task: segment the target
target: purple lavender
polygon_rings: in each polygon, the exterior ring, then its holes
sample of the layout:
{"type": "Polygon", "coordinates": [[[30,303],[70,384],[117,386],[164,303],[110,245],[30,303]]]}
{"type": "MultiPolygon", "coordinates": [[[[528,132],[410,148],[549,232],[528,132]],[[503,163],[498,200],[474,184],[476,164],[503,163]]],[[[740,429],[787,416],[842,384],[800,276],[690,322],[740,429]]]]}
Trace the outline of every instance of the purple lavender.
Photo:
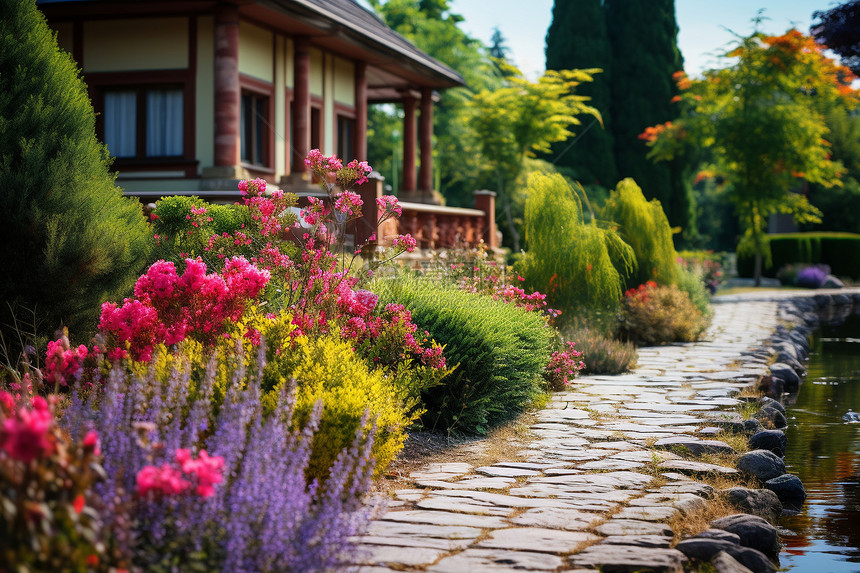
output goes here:
{"type": "Polygon", "coordinates": [[[798,272],[796,281],[799,287],[808,288],[820,288],[826,280],[829,271],[829,267],[824,267],[820,265],[806,267],[798,272]]]}
{"type": "Polygon", "coordinates": [[[305,472],[310,458],[311,446],[321,413],[321,404],[317,405],[308,424],[302,430],[291,430],[294,401],[293,388],[283,390],[276,411],[264,418],[260,401],[261,355],[253,376],[241,368],[235,372],[217,416],[212,415],[215,362],[210,362],[205,378],[191,393],[190,369],[173,372],[164,385],[152,370],[140,378],[115,368],[110,374],[103,394],[86,401],[74,394],[63,421],[73,435],[93,427],[101,437],[106,477],[96,488],[113,542],[135,565],[147,570],[217,570],[234,572],[318,571],[336,568],[350,552],[349,538],[358,534],[369,520],[371,509],[361,503],[371,484],[374,463],[370,453],[375,431],[357,433],[351,447],[339,454],[325,483],[306,483],[305,472]],[[192,493],[144,499],[136,496],[136,475],[144,466],[169,463],[177,448],[206,449],[209,455],[224,457],[223,482],[215,486],[215,494],[204,499],[192,493]]]}

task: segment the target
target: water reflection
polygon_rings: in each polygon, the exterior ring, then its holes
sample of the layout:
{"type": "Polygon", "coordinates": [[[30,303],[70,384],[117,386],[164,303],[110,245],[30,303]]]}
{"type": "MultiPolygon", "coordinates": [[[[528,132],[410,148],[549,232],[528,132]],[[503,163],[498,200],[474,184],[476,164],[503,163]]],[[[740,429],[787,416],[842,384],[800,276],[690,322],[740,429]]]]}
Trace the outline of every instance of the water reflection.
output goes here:
{"type": "Polygon", "coordinates": [[[783,537],[785,547],[781,560],[782,566],[795,573],[810,572],[860,572],[860,424],[845,423],[842,418],[849,410],[860,411],[860,317],[854,315],[841,325],[823,328],[816,338],[806,380],[789,405],[788,448],[786,454],[787,471],[797,475],[803,481],[808,497],[805,505],[797,515],[783,517],[780,524],[785,529],[783,537]]]}

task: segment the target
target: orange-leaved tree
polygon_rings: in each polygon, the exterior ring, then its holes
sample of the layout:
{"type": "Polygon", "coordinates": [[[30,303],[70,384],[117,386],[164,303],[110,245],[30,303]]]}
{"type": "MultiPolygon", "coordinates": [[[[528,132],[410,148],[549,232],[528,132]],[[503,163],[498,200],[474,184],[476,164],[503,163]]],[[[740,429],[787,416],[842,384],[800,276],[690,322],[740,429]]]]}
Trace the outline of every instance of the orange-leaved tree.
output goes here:
{"type": "Polygon", "coordinates": [[[838,185],[842,166],[831,159],[824,116],[833,107],[845,106],[853,109],[858,104],[858,95],[851,87],[853,74],[824,55],[821,47],[812,38],[792,29],[780,36],[767,36],[759,32],[738,39],[732,49],[723,54],[727,66],[705,72],[702,78],[690,78],[680,71],[674,75],[680,89],[681,116],[675,121],[648,128],[641,136],[651,148],[650,157],[659,161],[685,155],[693,161],[707,160],[707,172],[725,181],[727,197],[734,205],[744,233],[739,246],[741,251],[755,255],[755,285],[760,284],[762,263],[770,254],[765,232],[768,219],[773,214],[790,214],[798,223],[817,222],[820,213],[803,195],[793,192],[802,180],[829,186],[838,185]]]}

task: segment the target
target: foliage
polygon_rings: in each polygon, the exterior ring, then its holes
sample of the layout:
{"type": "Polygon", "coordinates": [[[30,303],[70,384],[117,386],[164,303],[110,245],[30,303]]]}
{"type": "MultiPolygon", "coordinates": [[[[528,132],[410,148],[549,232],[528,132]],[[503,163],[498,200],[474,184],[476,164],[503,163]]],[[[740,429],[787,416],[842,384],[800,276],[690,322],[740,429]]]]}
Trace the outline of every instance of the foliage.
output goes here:
{"type": "Polygon", "coordinates": [[[0,389],[0,531],[3,541],[0,545],[0,571],[89,571],[97,568],[105,548],[102,538],[102,523],[91,492],[92,485],[101,478],[103,472],[98,460],[99,453],[98,434],[89,431],[79,442],[70,441],[54,422],[53,405],[40,396],[29,398],[27,393],[14,396],[0,389]]]}
{"type": "Polygon", "coordinates": [[[676,285],[680,291],[686,293],[692,303],[699,311],[703,316],[709,319],[712,315],[711,300],[710,296],[712,292],[706,282],[701,269],[696,267],[689,268],[680,268],[678,274],[676,285]]]}
{"type": "Polygon", "coordinates": [[[625,289],[653,280],[659,284],[674,284],[677,280],[678,272],[677,257],[672,240],[672,232],[660,202],[654,199],[650,201],[646,200],[640,188],[633,179],[627,178],[619,182],[615,190],[611,192],[609,198],[601,212],[603,218],[611,222],[621,238],[632,248],[638,265],[637,270],[624,281],[625,289]]]}
{"type": "Polygon", "coordinates": [[[599,0],[554,1],[552,20],[546,36],[546,69],[557,70],[584,68],[601,68],[601,74],[595,76],[592,82],[582,85],[578,91],[582,95],[590,98],[590,105],[599,110],[603,119],[603,125],[595,125],[596,117],[573,142],[560,142],[552,146],[552,162],[560,167],[568,167],[571,171],[571,177],[585,185],[611,186],[619,179],[613,147],[610,86],[612,79],[612,50],[606,24],[604,2],[599,0]]]}
{"type": "Polygon", "coordinates": [[[761,260],[767,257],[767,244],[764,237],[768,216],[779,213],[791,214],[799,223],[816,221],[818,212],[803,196],[790,191],[802,179],[827,186],[837,185],[841,166],[830,159],[823,112],[837,104],[853,107],[858,99],[850,86],[853,77],[847,69],[839,67],[823,55],[814,41],[793,29],[780,37],[768,37],[758,32],[739,39],[734,48],[724,55],[730,61],[725,68],[707,71],[702,80],[691,80],[681,73],[675,75],[682,93],[683,114],[679,120],[642,135],[652,148],[650,155],[660,161],[683,155],[685,146],[696,145],[709,148],[713,155],[713,174],[723,178],[728,185],[727,196],[735,206],[745,234],[740,248],[754,254],[757,262],[755,277],[760,278],[761,260]]]}
{"type": "Polygon", "coordinates": [[[0,285],[0,329],[8,349],[7,363],[16,364],[20,351],[11,313],[22,308],[34,312],[39,319],[34,333],[43,340],[64,324],[79,333],[91,332],[100,302],[126,293],[146,261],[148,227],[138,201],[122,197],[109,170],[110,161],[107,150],[95,137],[95,117],[85,85],[71,57],[60,48],[33,0],[15,0],[2,3],[0,18],[3,24],[0,34],[0,185],[5,220],[0,231],[2,278],[0,285]]]}
{"type": "Polygon", "coordinates": [[[302,336],[292,341],[288,340],[271,345],[267,351],[268,358],[263,380],[265,392],[263,402],[267,410],[273,408],[285,387],[289,387],[292,379],[298,380],[294,424],[303,425],[310,419],[317,402],[322,402],[323,408],[313,440],[312,451],[307,470],[308,479],[324,479],[340,451],[348,447],[357,432],[368,431],[372,420],[378,429],[372,451],[378,473],[383,471],[401,448],[406,437],[405,430],[422,412],[418,407],[418,395],[423,388],[402,387],[379,369],[371,370],[355,353],[350,343],[333,336],[310,338],[302,336]]]}
{"type": "Polygon", "coordinates": [[[676,342],[691,342],[697,340],[707,327],[706,317],[694,306],[687,294],[674,285],[660,286],[653,282],[649,282],[625,293],[619,320],[619,332],[627,339],[641,345],[655,345],[676,342]]]}
{"type": "Polygon", "coordinates": [[[822,287],[831,271],[830,266],[824,265],[808,265],[801,264],[797,265],[786,265],[777,272],[777,277],[783,285],[795,286],[803,288],[809,288],[813,289],[822,287]]]}
{"type": "Polygon", "coordinates": [[[635,262],[633,251],[614,230],[601,228],[593,221],[588,224],[583,222],[581,205],[573,189],[560,175],[533,174],[529,179],[529,197],[526,204],[525,233],[528,249],[517,266],[525,280],[525,285],[534,291],[546,293],[550,306],[562,310],[562,319],[588,313],[614,314],[618,307],[622,292],[622,281],[633,269],[635,262]]]}
{"type": "Polygon", "coordinates": [[[700,276],[705,286],[711,294],[715,293],[723,277],[722,256],[712,251],[679,251],[678,258],[682,270],[700,276]]]}
{"type": "Polygon", "coordinates": [[[813,21],[810,31],[817,41],[840,56],[840,61],[851,69],[853,73],[860,74],[860,45],[858,41],[856,29],[860,0],[849,0],[824,11],[815,11],[812,15],[813,21]]]}
{"type": "Polygon", "coordinates": [[[635,366],[638,356],[635,345],[628,341],[620,341],[594,328],[584,325],[576,325],[564,330],[565,338],[576,341],[577,348],[582,354],[582,359],[585,365],[581,373],[588,374],[618,374],[629,371],[635,366]]]}
{"type": "Polygon", "coordinates": [[[610,119],[619,178],[631,177],[639,184],[647,198],[659,200],[671,225],[681,228],[680,240],[688,243],[697,241],[695,202],[688,179],[688,165],[684,158],[678,158],[661,165],[655,165],[647,159],[647,149],[637,137],[645,127],[670,120],[677,116],[678,110],[673,98],[678,92],[670,77],[672,73],[683,68],[683,59],[677,47],[678,26],[675,19],[675,0],[626,0],[605,2],[606,25],[614,54],[610,74],[611,109],[610,119]]]}
{"type": "Polygon", "coordinates": [[[506,186],[516,181],[523,170],[525,158],[549,152],[551,143],[564,141],[575,134],[569,128],[582,124],[577,116],[588,114],[600,120],[600,114],[595,108],[585,103],[587,98],[575,93],[577,86],[592,81],[592,76],[600,70],[594,69],[549,71],[535,82],[531,82],[514,70],[506,80],[506,85],[498,89],[478,91],[469,102],[467,120],[475,147],[483,157],[479,169],[494,184],[499,197],[499,204],[507,224],[514,251],[520,251],[519,234],[513,221],[510,192],[506,186]]]}
{"type": "MultiPolygon", "coordinates": [[[[165,385],[152,365],[139,376],[116,368],[110,373],[103,397],[96,393],[86,400],[75,393],[62,422],[74,438],[91,428],[101,436],[105,478],[92,489],[111,539],[113,565],[125,568],[138,567],[148,571],[198,570],[317,571],[333,569],[344,557],[350,541],[368,517],[359,497],[369,488],[373,465],[370,455],[374,431],[357,433],[349,448],[342,451],[331,468],[325,488],[306,484],[304,474],[321,409],[316,408],[303,428],[290,430],[294,402],[288,388],[277,399],[272,412],[265,417],[260,399],[260,377],[240,368],[235,371],[225,400],[213,417],[212,391],[216,367],[213,359],[204,378],[192,393],[190,366],[174,369],[165,385]]],[[[265,368],[265,361],[260,357],[257,367],[265,368]]]]}
{"type": "Polygon", "coordinates": [[[510,418],[520,411],[541,392],[541,374],[549,360],[554,333],[541,315],[489,297],[463,291],[452,285],[429,280],[405,277],[391,280],[378,280],[373,287],[379,291],[381,301],[401,304],[410,310],[415,323],[435,340],[444,345],[448,362],[457,366],[444,382],[424,393],[424,402],[428,412],[422,417],[428,427],[466,433],[485,433],[489,427],[510,418]]]}
{"type": "MultiPolygon", "coordinates": [[[[784,266],[797,263],[814,264],[827,264],[835,275],[856,279],[860,277],[860,235],[848,233],[817,232],[819,233],[794,233],[771,235],[769,240],[773,263],[764,269],[768,277],[784,266]]],[[[738,272],[740,276],[751,276],[753,269],[753,262],[751,257],[738,253],[738,272]]]]}

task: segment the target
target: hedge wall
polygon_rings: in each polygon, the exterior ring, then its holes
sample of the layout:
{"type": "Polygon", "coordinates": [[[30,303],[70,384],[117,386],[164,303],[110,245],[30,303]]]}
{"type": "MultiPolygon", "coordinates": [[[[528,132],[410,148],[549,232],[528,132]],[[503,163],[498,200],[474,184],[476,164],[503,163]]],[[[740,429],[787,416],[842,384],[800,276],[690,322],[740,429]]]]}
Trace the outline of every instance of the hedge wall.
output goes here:
{"type": "MultiPolygon", "coordinates": [[[[833,275],[860,280],[860,234],[828,232],[811,232],[809,233],[793,233],[769,235],[772,258],[772,265],[765,268],[763,274],[769,277],[774,277],[779,269],[787,264],[800,263],[821,263],[829,265],[833,275]]],[[[749,277],[753,276],[754,262],[753,256],[742,256],[738,254],[738,276],[749,277]]]]}

